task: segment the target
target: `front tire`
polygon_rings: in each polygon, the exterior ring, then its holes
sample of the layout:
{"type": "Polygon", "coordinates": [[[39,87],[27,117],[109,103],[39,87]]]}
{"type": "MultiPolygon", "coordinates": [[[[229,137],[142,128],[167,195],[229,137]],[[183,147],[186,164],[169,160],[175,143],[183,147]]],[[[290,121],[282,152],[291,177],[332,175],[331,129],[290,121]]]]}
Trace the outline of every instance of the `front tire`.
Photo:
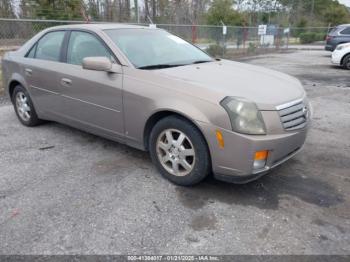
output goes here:
{"type": "Polygon", "coordinates": [[[12,96],[12,100],[16,114],[19,120],[23,125],[31,127],[34,126],[38,125],[43,122],[38,118],[34,106],[29,94],[25,88],[20,85],[17,85],[14,90],[12,96]]]}
{"type": "Polygon", "coordinates": [[[188,121],[178,116],[171,116],[160,120],[154,127],[151,133],[149,142],[150,148],[150,154],[153,162],[161,174],[166,178],[177,185],[186,186],[190,186],[200,183],[210,172],[211,168],[209,151],[205,140],[198,128],[188,121]]]}
{"type": "Polygon", "coordinates": [[[344,57],[346,58],[343,59],[343,63],[342,64],[343,68],[350,70],[350,54],[344,57]]]}

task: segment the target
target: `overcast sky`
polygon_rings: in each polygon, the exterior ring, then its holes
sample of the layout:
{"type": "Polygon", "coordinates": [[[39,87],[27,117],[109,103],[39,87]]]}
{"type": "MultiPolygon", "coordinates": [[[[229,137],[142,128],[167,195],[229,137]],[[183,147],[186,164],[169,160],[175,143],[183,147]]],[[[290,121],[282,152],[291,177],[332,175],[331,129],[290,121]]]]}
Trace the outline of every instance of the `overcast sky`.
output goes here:
{"type": "Polygon", "coordinates": [[[338,0],[339,2],[348,6],[349,8],[350,6],[350,0],[338,0]]]}

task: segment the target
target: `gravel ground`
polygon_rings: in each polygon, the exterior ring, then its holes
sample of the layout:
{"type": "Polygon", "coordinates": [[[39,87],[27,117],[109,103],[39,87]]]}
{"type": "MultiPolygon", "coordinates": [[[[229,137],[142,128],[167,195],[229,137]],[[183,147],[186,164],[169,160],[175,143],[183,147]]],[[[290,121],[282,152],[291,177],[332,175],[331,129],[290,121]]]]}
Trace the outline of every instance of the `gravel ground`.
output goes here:
{"type": "Polygon", "coordinates": [[[245,185],[235,185],[214,181],[211,177],[195,188],[183,188],[171,184],[158,175],[147,154],[107,140],[55,123],[49,123],[32,129],[20,126],[9,102],[0,104],[0,254],[209,254],[350,254],[350,93],[350,72],[330,66],[330,54],[322,51],[299,51],[294,53],[269,55],[246,59],[245,62],[268,67],[291,74],[301,79],[304,84],[314,108],[314,122],[304,150],[293,159],[258,181],[245,185]]]}
{"type": "Polygon", "coordinates": [[[2,105],[6,105],[10,104],[10,101],[7,96],[4,95],[6,94],[0,93],[0,106],[2,105]]]}

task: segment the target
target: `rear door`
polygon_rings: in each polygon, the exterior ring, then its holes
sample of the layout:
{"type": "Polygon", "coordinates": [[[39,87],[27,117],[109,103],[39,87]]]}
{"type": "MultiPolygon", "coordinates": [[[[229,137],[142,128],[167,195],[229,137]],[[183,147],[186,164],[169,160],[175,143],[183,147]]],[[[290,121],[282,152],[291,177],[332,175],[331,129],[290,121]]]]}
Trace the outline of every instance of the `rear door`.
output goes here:
{"type": "Polygon", "coordinates": [[[23,60],[23,74],[29,86],[29,92],[30,92],[37,110],[43,114],[45,113],[52,114],[60,111],[59,95],[58,76],[57,72],[61,66],[65,64],[62,63],[62,49],[66,31],[53,31],[45,34],[32,48],[23,60]]]}
{"type": "Polygon", "coordinates": [[[341,43],[345,43],[350,42],[350,27],[348,27],[339,32],[340,38],[341,43]]]}
{"type": "Polygon", "coordinates": [[[59,91],[62,96],[62,103],[63,113],[67,120],[79,127],[91,131],[98,131],[98,134],[115,138],[122,138],[124,133],[122,97],[123,74],[111,73],[99,71],[86,70],[82,68],[82,62],[85,57],[99,57],[103,56],[108,58],[114,63],[116,63],[116,59],[104,42],[96,34],[86,31],[71,31],[67,42],[65,59],[66,63],[64,67],[59,70],[59,91]]]}

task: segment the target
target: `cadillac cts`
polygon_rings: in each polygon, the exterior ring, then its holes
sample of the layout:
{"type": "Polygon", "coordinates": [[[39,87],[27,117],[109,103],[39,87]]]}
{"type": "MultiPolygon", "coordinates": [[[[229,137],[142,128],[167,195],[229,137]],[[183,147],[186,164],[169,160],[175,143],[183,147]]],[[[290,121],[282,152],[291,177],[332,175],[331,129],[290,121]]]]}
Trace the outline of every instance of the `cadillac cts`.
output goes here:
{"type": "Polygon", "coordinates": [[[310,109],[304,89],[299,81],[287,75],[259,67],[231,61],[213,59],[204,52],[180,38],[160,29],[112,24],[87,24],[49,28],[36,35],[17,51],[7,53],[2,60],[4,82],[20,122],[27,126],[36,126],[44,120],[56,121],[143,150],[149,151],[153,162],[161,174],[174,183],[186,186],[198,183],[211,173],[218,179],[236,183],[244,183],[256,179],[295,155],[303,146],[307,133],[310,109]]]}

